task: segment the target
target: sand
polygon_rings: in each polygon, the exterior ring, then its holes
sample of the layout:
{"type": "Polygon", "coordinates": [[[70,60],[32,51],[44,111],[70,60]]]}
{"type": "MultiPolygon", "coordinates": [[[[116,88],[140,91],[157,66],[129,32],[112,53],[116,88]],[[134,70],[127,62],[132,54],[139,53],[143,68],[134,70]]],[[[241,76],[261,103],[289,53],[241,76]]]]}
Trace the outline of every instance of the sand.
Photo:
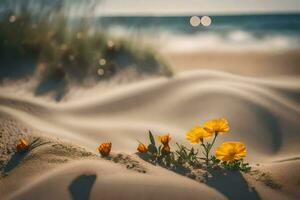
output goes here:
{"type": "Polygon", "coordinates": [[[300,148],[299,144],[300,138],[299,132],[300,110],[299,100],[300,82],[294,67],[289,67],[282,76],[270,68],[266,69],[268,76],[255,76],[251,73],[244,75],[240,69],[236,69],[234,74],[221,69],[209,70],[179,70],[173,78],[155,77],[133,83],[120,85],[112,89],[98,92],[94,89],[70,91],[65,100],[60,102],[34,96],[12,86],[0,88],[0,113],[1,131],[0,135],[1,167],[0,199],[86,199],[144,199],[300,199],[299,152],[300,148]],[[170,133],[172,137],[171,146],[175,148],[175,142],[189,145],[185,138],[185,133],[193,126],[215,117],[226,117],[231,124],[231,131],[218,138],[216,146],[227,140],[235,140],[244,142],[248,150],[247,161],[253,166],[253,172],[246,174],[240,173],[214,174],[206,181],[190,178],[146,162],[135,155],[138,140],[146,143],[149,128],[155,134],[170,133]],[[16,142],[23,137],[30,139],[37,137],[48,143],[36,148],[13,164],[9,168],[5,167],[14,155],[16,142]],[[113,143],[112,158],[104,159],[99,156],[96,149],[99,143],[109,141],[113,143]]]}
{"type": "Polygon", "coordinates": [[[291,77],[291,76],[295,77],[300,75],[300,69],[299,65],[300,59],[300,50],[293,50],[285,51],[287,50],[278,51],[280,50],[268,51],[237,51],[206,51],[200,52],[202,51],[184,52],[184,50],[179,52],[162,52],[168,59],[171,65],[180,71],[193,70],[198,69],[219,70],[227,72],[241,75],[245,76],[258,77],[291,77]]]}

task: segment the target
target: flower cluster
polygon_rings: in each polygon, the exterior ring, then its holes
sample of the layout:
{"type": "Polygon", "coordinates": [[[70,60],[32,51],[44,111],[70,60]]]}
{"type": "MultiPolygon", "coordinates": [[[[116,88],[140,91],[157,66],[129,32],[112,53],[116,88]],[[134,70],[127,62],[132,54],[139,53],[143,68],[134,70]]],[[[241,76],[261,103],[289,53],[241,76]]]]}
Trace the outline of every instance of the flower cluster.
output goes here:
{"type": "MultiPolygon", "coordinates": [[[[158,146],[151,131],[149,131],[149,136],[150,144],[146,145],[141,142],[139,142],[137,149],[140,154],[145,156],[146,159],[153,163],[162,165],[168,167],[175,167],[188,165],[192,167],[201,167],[205,166],[207,168],[219,167],[231,170],[239,170],[247,172],[251,169],[248,163],[244,163],[243,158],[246,156],[247,152],[245,145],[241,142],[233,141],[225,142],[218,147],[215,152],[215,155],[209,155],[218,136],[228,132],[230,128],[228,121],[222,117],[218,119],[214,119],[206,122],[202,125],[197,125],[186,133],[186,139],[192,144],[200,144],[199,149],[193,147],[189,148],[183,145],[176,143],[177,147],[176,151],[171,151],[171,147],[170,144],[171,138],[170,134],[165,134],[158,137],[159,142],[158,146]],[[202,156],[199,156],[199,150],[201,150],[202,156]],[[213,138],[211,142],[207,142],[211,138],[213,138]]],[[[23,137],[16,146],[16,151],[19,153],[26,153],[37,147],[50,142],[43,142],[39,137],[30,142],[23,137]]],[[[112,146],[111,142],[99,144],[98,150],[102,157],[108,157],[111,151],[112,146]]]]}
{"type": "Polygon", "coordinates": [[[223,118],[218,119],[213,119],[204,123],[203,125],[197,125],[187,132],[186,139],[192,144],[200,144],[200,149],[188,148],[177,143],[177,149],[173,152],[170,147],[169,143],[171,139],[170,134],[159,136],[160,145],[156,146],[153,134],[149,131],[149,137],[150,143],[148,146],[140,142],[137,149],[140,153],[149,156],[149,161],[170,167],[171,166],[182,166],[187,164],[192,167],[206,166],[204,167],[209,168],[217,166],[226,169],[233,170],[250,171],[249,163],[244,163],[243,159],[247,153],[245,145],[243,143],[234,141],[225,142],[218,147],[215,152],[215,155],[209,155],[212,149],[218,136],[228,132],[230,128],[228,121],[223,118]],[[202,156],[198,156],[199,150],[202,152],[202,156]],[[206,141],[211,138],[213,138],[211,142],[206,141]]]}
{"type": "MultiPolygon", "coordinates": [[[[219,134],[222,134],[228,132],[230,128],[229,125],[228,121],[225,119],[221,118],[219,119],[214,119],[206,122],[201,126],[197,125],[186,134],[186,138],[193,144],[196,144],[200,142],[200,143],[203,148],[203,153],[207,167],[209,164],[210,159],[209,154],[219,134]],[[208,142],[204,143],[204,139],[207,139],[211,137],[213,137],[213,139],[211,143],[208,142]]],[[[221,157],[216,157],[222,161],[221,157]]]]}
{"type": "Polygon", "coordinates": [[[148,160],[154,163],[159,163],[163,164],[167,166],[170,166],[172,157],[171,150],[169,143],[171,139],[170,134],[167,134],[159,136],[158,139],[160,143],[157,147],[153,134],[149,130],[149,137],[150,143],[147,147],[144,143],[139,142],[137,149],[139,153],[149,156],[147,158],[148,160]]]}

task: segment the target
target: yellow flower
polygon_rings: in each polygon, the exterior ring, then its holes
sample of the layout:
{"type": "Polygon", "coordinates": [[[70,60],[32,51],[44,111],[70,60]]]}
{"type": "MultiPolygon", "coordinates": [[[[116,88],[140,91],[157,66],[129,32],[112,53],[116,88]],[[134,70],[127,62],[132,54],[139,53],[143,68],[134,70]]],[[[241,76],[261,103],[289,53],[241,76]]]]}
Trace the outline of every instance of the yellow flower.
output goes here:
{"type": "Polygon", "coordinates": [[[137,148],[137,150],[141,153],[146,153],[148,150],[146,146],[142,143],[140,143],[137,148]]]}
{"type": "Polygon", "coordinates": [[[240,142],[226,142],[217,148],[216,153],[216,158],[223,161],[227,161],[240,160],[244,157],[245,157],[247,152],[244,144],[240,142]]]}
{"type": "Polygon", "coordinates": [[[171,139],[170,134],[165,135],[159,136],[160,142],[164,145],[168,145],[168,144],[171,139]]]}
{"type": "Polygon", "coordinates": [[[227,120],[223,118],[218,118],[220,119],[215,119],[208,121],[204,123],[204,129],[209,132],[213,134],[214,133],[223,133],[228,132],[230,128],[229,125],[228,121],[227,120]]]}
{"type": "Polygon", "coordinates": [[[29,142],[25,139],[20,139],[20,140],[16,147],[18,153],[19,152],[23,152],[27,150],[29,146],[28,143],[29,142]]]}
{"type": "Polygon", "coordinates": [[[208,132],[205,130],[200,126],[196,126],[190,130],[186,135],[186,139],[190,141],[192,144],[196,144],[199,143],[200,139],[202,141],[203,139],[211,137],[212,134],[209,132],[208,132]]]}
{"type": "Polygon", "coordinates": [[[111,150],[112,144],[113,143],[109,142],[107,143],[103,143],[99,145],[98,149],[99,153],[103,156],[108,156],[111,150]]]}

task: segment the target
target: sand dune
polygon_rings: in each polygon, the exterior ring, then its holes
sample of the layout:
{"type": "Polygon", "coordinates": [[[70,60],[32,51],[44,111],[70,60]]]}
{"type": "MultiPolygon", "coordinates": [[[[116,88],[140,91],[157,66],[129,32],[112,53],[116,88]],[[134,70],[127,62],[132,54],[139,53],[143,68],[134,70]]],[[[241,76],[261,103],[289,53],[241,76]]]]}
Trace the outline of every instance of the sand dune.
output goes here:
{"type": "Polygon", "coordinates": [[[52,172],[40,177],[20,191],[16,192],[10,199],[67,199],[71,196],[68,190],[72,190],[69,185],[81,175],[92,176],[96,179],[90,195],[91,199],[157,199],[163,199],[168,198],[177,199],[182,199],[186,198],[191,199],[197,199],[205,192],[206,196],[211,199],[223,199],[225,198],[209,187],[203,184],[201,186],[197,183],[180,176],[175,176],[171,173],[165,170],[154,170],[149,174],[142,174],[129,171],[125,168],[118,166],[107,161],[84,161],[86,162],[72,163],[52,172]],[[158,192],[161,188],[165,188],[165,191],[158,192]],[[45,196],[45,194],[53,194],[49,196],[45,196]],[[60,183],[58,188],[57,183],[60,183]]]}
{"type": "MultiPolygon", "coordinates": [[[[300,141],[299,129],[300,113],[300,81],[296,78],[251,78],[214,71],[191,71],[178,73],[174,78],[153,78],[140,82],[124,85],[111,90],[100,93],[86,91],[82,93],[81,97],[69,95],[67,101],[58,103],[51,101],[47,101],[27,95],[21,96],[0,88],[0,113],[33,130],[36,135],[53,138],[58,138],[84,147],[89,151],[96,153],[96,148],[100,142],[112,141],[114,152],[134,153],[137,144],[136,140],[146,141],[147,137],[146,133],[150,129],[156,134],[169,132],[172,137],[171,145],[177,142],[188,144],[185,138],[185,133],[190,127],[215,117],[226,117],[231,124],[231,131],[218,139],[216,147],[223,141],[232,140],[244,141],[248,149],[247,161],[253,164],[260,163],[266,164],[279,180],[288,185],[282,192],[273,191],[260,185],[255,187],[261,198],[266,199],[273,197],[279,199],[292,199],[299,195],[296,187],[291,187],[287,184],[289,179],[283,177],[283,167],[294,166],[291,172],[296,173],[299,162],[295,161],[273,162],[281,160],[299,157],[300,141]]],[[[94,174],[97,178],[91,193],[91,199],[117,199],[121,197],[129,199],[196,199],[205,193],[207,199],[222,199],[229,196],[207,185],[198,183],[165,170],[146,164],[149,173],[143,174],[128,171],[107,161],[98,161],[90,160],[83,162],[74,158],[77,162],[64,165],[60,168],[52,167],[50,171],[35,179],[9,195],[13,199],[36,199],[70,198],[70,193],[66,189],[73,179],[82,174],[92,174],[88,180],[93,180],[94,174]],[[154,193],[159,187],[161,192],[154,193]],[[50,193],[55,196],[43,196],[50,193]]],[[[262,164],[261,169],[270,169],[262,164]]],[[[300,180],[294,178],[295,183],[300,180]]]]}
{"type": "Polygon", "coordinates": [[[137,143],[135,139],[144,140],[146,132],[150,129],[157,133],[170,132],[174,138],[174,141],[185,142],[185,133],[190,127],[213,117],[227,117],[231,123],[233,131],[219,140],[237,139],[246,142],[249,149],[249,160],[259,161],[267,159],[276,159],[281,154],[296,154],[299,150],[297,142],[299,138],[297,129],[300,116],[299,93],[300,85],[299,80],[261,79],[248,78],[219,72],[203,71],[197,72],[182,73],[171,79],[163,78],[158,78],[119,87],[103,94],[86,94],[80,99],[72,99],[67,102],[58,103],[46,102],[36,99],[15,97],[11,94],[2,94],[0,99],[1,105],[1,111],[10,114],[47,135],[55,136],[79,143],[89,149],[94,150],[100,141],[110,140],[115,144],[114,149],[121,151],[133,152],[137,143]]]}

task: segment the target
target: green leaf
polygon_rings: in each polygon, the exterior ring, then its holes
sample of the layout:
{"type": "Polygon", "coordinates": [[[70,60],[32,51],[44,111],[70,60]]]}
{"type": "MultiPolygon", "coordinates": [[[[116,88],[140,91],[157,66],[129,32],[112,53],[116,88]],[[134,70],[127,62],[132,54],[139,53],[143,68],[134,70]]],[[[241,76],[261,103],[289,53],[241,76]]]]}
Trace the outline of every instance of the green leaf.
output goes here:
{"type": "Polygon", "coordinates": [[[183,156],[187,157],[188,156],[187,152],[185,148],[182,148],[183,152],[183,156]]]}
{"type": "Polygon", "coordinates": [[[149,144],[148,147],[148,151],[152,154],[157,153],[158,150],[157,149],[155,145],[151,144],[149,144]]]}
{"type": "Polygon", "coordinates": [[[190,151],[190,154],[193,155],[194,155],[194,148],[192,147],[190,151]]]}
{"type": "Polygon", "coordinates": [[[31,145],[30,148],[30,150],[34,150],[33,149],[43,145],[51,143],[50,141],[46,141],[44,142],[36,143],[35,145],[31,145]]]}
{"type": "Polygon", "coordinates": [[[156,146],[154,137],[151,131],[149,129],[149,135],[150,143],[155,146],[156,146]]]}
{"type": "Polygon", "coordinates": [[[158,148],[158,155],[162,154],[161,153],[162,146],[160,145],[158,148]]]}
{"type": "Polygon", "coordinates": [[[33,140],[30,144],[30,145],[34,145],[36,143],[40,141],[40,138],[37,138],[33,140]]]}

